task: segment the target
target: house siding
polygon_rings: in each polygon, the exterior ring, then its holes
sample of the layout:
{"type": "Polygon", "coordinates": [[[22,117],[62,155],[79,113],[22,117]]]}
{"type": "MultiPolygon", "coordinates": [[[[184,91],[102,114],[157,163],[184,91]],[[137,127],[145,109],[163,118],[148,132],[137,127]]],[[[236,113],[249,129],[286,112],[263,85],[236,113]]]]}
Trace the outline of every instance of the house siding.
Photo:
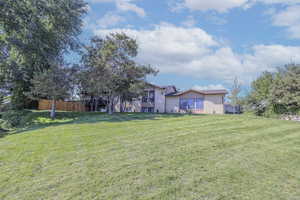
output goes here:
{"type": "Polygon", "coordinates": [[[207,114],[224,114],[224,103],[223,101],[224,95],[205,95],[204,106],[204,112],[207,114]]]}
{"type": "Polygon", "coordinates": [[[154,112],[164,113],[165,111],[165,94],[163,89],[155,88],[155,101],[154,112]]]}
{"type": "Polygon", "coordinates": [[[224,95],[204,95],[197,93],[193,92],[189,92],[179,96],[171,96],[166,98],[166,112],[169,113],[176,113],[181,112],[179,108],[179,104],[181,97],[182,99],[189,98],[203,98],[204,100],[204,109],[200,111],[195,111],[195,113],[212,114],[224,114],[224,106],[223,101],[224,95]]]}
{"type": "Polygon", "coordinates": [[[169,113],[178,113],[179,111],[179,97],[167,97],[166,100],[166,112],[169,113]]]}
{"type": "Polygon", "coordinates": [[[192,92],[188,92],[190,93],[186,93],[178,97],[181,98],[204,98],[204,95],[198,93],[192,92]]]}

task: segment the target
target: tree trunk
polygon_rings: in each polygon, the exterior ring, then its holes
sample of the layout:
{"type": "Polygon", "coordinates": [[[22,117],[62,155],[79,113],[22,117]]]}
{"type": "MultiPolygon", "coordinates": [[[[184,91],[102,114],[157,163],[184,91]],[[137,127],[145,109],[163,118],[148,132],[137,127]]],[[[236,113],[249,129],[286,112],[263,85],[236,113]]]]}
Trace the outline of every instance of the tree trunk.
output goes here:
{"type": "Polygon", "coordinates": [[[94,112],[97,112],[97,101],[95,97],[94,102],[94,112]]]}
{"type": "Polygon", "coordinates": [[[89,111],[92,112],[93,110],[93,102],[91,100],[89,103],[89,111]]]}
{"type": "Polygon", "coordinates": [[[55,119],[56,115],[56,101],[54,98],[52,101],[52,105],[51,112],[50,116],[52,120],[55,119]]]}
{"type": "Polygon", "coordinates": [[[96,112],[100,111],[99,110],[99,100],[100,99],[96,98],[96,106],[95,104],[96,112]]]}
{"type": "Polygon", "coordinates": [[[110,97],[109,99],[108,108],[108,114],[111,114],[109,115],[113,114],[113,103],[114,105],[113,100],[114,102],[113,98],[110,97]]]}
{"type": "Polygon", "coordinates": [[[120,98],[120,113],[123,113],[124,111],[124,103],[122,98],[120,98]]]}

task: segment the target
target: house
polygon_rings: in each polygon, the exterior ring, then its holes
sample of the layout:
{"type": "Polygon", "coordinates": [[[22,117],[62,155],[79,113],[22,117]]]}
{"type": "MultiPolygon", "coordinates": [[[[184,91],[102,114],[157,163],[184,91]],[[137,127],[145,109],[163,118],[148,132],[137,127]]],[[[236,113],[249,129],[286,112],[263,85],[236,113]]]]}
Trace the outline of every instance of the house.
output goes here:
{"type": "Polygon", "coordinates": [[[141,101],[141,112],[149,112],[164,113],[165,111],[165,107],[166,95],[170,94],[171,93],[177,92],[177,90],[175,86],[159,86],[152,84],[148,84],[148,86],[145,90],[145,93],[141,101]]]}
{"type": "Polygon", "coordinates": [[[227,94],[227,90],[207,90],[203,91],[193,90],[188,90],[181,92],[177,90],[175,86],[159,86],[152,84],[148,84],[148,86],[145,90],[144,96],[131,102],[126,105],[125,111],[130,112],[138,112],[161,113],[184,113],[207,114],[225,114],[224,103],[225,95],[227,94]]]}
{"type": "MultiPolygon", "coordinates": [[[[165,109],[166,95],[177,92],[177,90],[175,86],[160,86],[148,83],[147,86],[144,91],[144,95],[141,97],[137,99],[135,99],[131,102],[126,102],[125,109],[126,112],[139,112],[160,113],[165,113],[165,109]]],[[[115,108],[116,111],[119,111],[119,105],[116,105],[115,108]]]]}
{"type": "Polygon", "coordinates": [[[184,113],[207,114],[225,114],[224,107],[224,102],[225,96],[228,92],[225,90],[206,90],[200,91],[191,89],[181,92],[177,92],[166,95],[165,112],[168,113],[184,113]]]}
{"type": "MultiPolygon", "coordinates": [[[[225,114],[224,101],[227,91],[225,90],[200,90],[202,91],[192,89],[184,91],[178,91],[175,86],[160,86],[152,84],[148,84],[144,91],[144,95],[139,98],[134,99],[130,102],[124,102],[125,105],[122,104],[123,111],[128,112],[136,112],[159,113],[184,113],[207,114],[225,114]]],[[[73,111],[92,111],[94,106],[98,112],[101,110],[105,111],[107,106],[105,100],[99,98],[96,105],[94,101],[86,101],[89,103],[82,104],[82,102],[61,102],[57,105],[58,110],[73,111]]],[[[39,109],[43,110],[47,110],[51,109],[51,101],[45,100],[41,100],[39,103],[39,109]]],[[[117,104],[113,107],[115,112],[120,112],[121,108],[120,99],[117,104]]]]}

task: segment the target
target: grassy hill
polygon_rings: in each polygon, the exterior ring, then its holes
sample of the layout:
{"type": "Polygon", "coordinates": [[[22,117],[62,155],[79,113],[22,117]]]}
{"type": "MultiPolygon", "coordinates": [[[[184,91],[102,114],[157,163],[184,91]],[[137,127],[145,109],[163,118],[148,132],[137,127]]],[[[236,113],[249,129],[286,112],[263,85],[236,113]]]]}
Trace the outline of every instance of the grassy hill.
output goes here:
{"type": "Polygon", "coordinates": [[[0,199],[102,199],[106,200],[111,199],[171,199],[236,200],[300,199],[300,123],[259,118],[248,116],[233,116],[227,115],[221,116],[122,114],[110,116],[103,114],[88,114],[82,115],[74,114],[65,118],[61,118],[53,122],[44,117],[38,117],[34,120],[36,124],[27,130],[21,130],[9,135],[1,134],[0,139],[0,199]]]}

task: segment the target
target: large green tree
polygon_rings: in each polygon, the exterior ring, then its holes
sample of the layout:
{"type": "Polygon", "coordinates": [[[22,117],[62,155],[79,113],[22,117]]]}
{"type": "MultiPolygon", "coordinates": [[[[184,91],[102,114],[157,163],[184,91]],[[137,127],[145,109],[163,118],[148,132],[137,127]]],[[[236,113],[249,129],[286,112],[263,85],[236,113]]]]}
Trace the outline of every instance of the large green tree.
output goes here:
{"type": "Polygon", "coordinates": [[[56,104],[57,100],[63,100],[71,96],[72,88],[73,84],[71,83],[75,80],[73,78],[74,76],[72,68],[65,68],[57,66],[54,66],[49,69],[43,72],[39,72],[34,74],[33,78],[31,80],[31,85],[30,91],[28,94],[29,97],[33,99],[41,97],[43,97],[52,101],[52,106],[50,115],[52,119],[54,119],[56,114],[56,104]]]}
{"type": "Polygon", "coordinates": [[[250,93],[247,98],[247,102],[249,107],[255,111],[257,115],[263,115],[278,114],[295,113],[300,110],[300,65],[290,64],[280,68],[275,72],[264,72],[259,78],[252,82],[252,88],[250,93]]]}
{"type": "Polygon", "coordinates": [[[300,65],[291,64],[284,67],[279,70],[275,77],[274,83],[272,86],[270,94],[272,103],[273,104],[275,105],[276,112],[282,112],[295,113],[299,111],[300,109],[300,65]]]}
{"type": "Polygon", "coordinates": [[[30,82],[35,72],[47,70],[57,63],[62,63],[64,54],[69,51],[78,49],[79,45],[77,37],[80,33],[83,22],[82,17],[86,10],[86,3],[82,0],[0,0],[0,76],[1,86],[10,92],[14,108],[19,109],[24,108],[27,99],[25,93],[29,91],[31,86],[30,82]]]}
{"type": "Polygon", "coordinates": [[[112,33],[104,38],[96,37],[92,38],[90,45],[86,47],[86,51],[82,59],[84,67],[86,68],[85,73],[87,75],[82,82],[83,82],[91,88],[85,88],[97,96],[100,96],[105,99],[108,103],[107,109],[110,114],[113,112],[114,104],[128,93],[138,92],[137,86],[145,82],[146,76],[157,73],[158,72],[151,67],[138,64],[135,59],[138,53],[138,44],[135,40],[122,33],[112,33]]]}
{"type": "Polygon", "coordinates": [[[256,80],[252,82],[251,86],[251,90],[250,94],[246,97],[246,102],[250,108],[254,110],[257,115],[261,115],[265,113],[267,109],[272,109],[271,99],[270,98],[271,94],[271,90],[273,86],[274,80],[274,73],[267,72],[263,72],[256,80]]]}

